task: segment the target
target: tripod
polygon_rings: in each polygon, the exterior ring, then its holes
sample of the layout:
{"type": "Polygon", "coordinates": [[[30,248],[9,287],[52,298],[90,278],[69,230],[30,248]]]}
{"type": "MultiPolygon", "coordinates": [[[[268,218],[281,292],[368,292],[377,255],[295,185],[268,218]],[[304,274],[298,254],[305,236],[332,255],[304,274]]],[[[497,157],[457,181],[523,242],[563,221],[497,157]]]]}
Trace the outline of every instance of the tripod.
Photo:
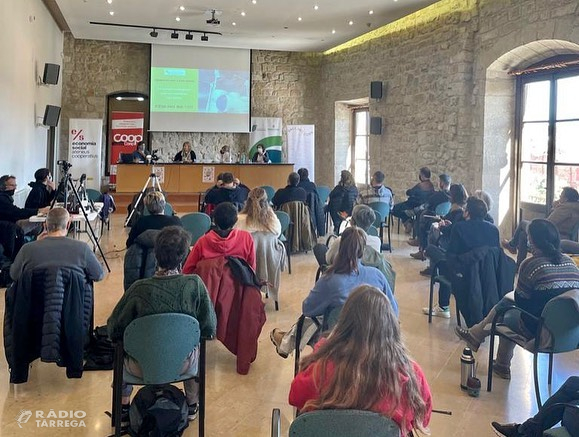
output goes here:
{"type": "Polygon", "coordinates": [[[85,219],[85,223],[90,231],[89,235],[93,243],[97,248],[110,274],[111,270],[90,222],[86,211],[82,204],[79,194],[73,183],[69,170],[71,165],[65,161],[61,164],[64,175],[60,181],[56,195],[50,209],[54,207],[56,199],[62,194],[64,201],[64,206],[66,210],[68,206],[69,188],[73,193],[76,201],[79,209],[82,213],[85,219]]]}
{"type": "Polygon", "coordinates": [[[159,182],[155,173],[151,173],[147,179],[130,213],[125,222],[124,226],[126,227],[130,222],[132,217],[137,209],[137,207],[141,201],[142,201],[149,184],[150,183],[153,190],[157,190],[162,192],[162,188],[159,182]]]}

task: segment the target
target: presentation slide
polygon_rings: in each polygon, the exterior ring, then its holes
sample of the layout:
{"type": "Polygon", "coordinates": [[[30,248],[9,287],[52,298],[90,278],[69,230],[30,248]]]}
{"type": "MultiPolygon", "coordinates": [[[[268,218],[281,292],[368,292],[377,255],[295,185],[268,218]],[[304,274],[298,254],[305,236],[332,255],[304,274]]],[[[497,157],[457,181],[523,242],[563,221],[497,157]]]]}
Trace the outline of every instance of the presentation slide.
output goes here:
{"type": "Polygon", "coordinates": [[[221,132],[248,132],[250,127],[250,51],[237,49],[216,49],[212,48],[153,45],[150,80],[150,122],[152,131],[221,132]]]}

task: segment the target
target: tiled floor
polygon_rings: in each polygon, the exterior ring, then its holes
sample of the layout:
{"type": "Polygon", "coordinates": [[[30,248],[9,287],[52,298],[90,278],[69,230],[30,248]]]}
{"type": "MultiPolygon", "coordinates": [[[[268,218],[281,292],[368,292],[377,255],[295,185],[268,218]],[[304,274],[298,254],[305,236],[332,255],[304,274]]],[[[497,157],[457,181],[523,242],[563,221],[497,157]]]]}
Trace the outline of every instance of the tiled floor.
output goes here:
{"type": "MultiPolygon", "coordinates": [[[[427,302],[428,281],[417,273],[425,264],[408,258],[412,248],[405,243],[406,236],[394,234],[393,253],[387,255],[397,271],[396,297],[399,303],[402,328],[408,348],[425,372],[433,392],[435,408],[452,411],[452,416],[433,414],[431,425],[432,436],[459,436],[480,437],[493,435],[489,425],[491,420],[520,421],[536,410],[531,355],[521,350],[516,351],[513,366],[513,377],[511,381],[496,379],[492,393],[482,392],[480,398],[470,398],[460,390],[460,355],[463,346],[453,334],[454,316],[449,320],[435,318],[430,326],[420,310],[427,302]]],[[[258,356],[247,376],[235,373],[235,358],[218,342],[208,344],[206,435],[211,436],[264,437],[270,435],[271,408],[281,408],[282,425],[286,434],[294,412],[287,404],[288,389],[293,375],[293,359],[284,360],[277,355],[267,336],[273,327],[289,327],[300,314],[301,303],[314,281],[316,266],[314,256],[310,253],[292,256],[292,274],[283,273],[279,312],[274,311],[271,301],[266,304],[267,320],[260,338],[258,356]]],[[[0,377],[1,436],[49,436],[64,435],[105,437],[111,434],[110,419],[103,413],[110,408],[112,372],[85,372],[82,379],[68,380],[65,371],[52,364],[34,362],[28,384],[10,385],[6,360],[0,360],[0,377]],[[81,410],[86,412],[85,428],[58,429],[38,427],[34,417],[20,427],[15,418],[23,409],[48,413],[50,409],[57,411],[81,410]]],[[[122,271],[126,232],[122,227],[122,217],[116,216],[110,231],[102,240],[112,271],[105,280],[97,284],[95,292],[95,320],[97,325],[103,325],[122,292],[122,271]]],[[[579,374],[579,352],[555,357],[553,391],[571,374],[579,374]]],[[[481,381],[485,386],[488,346],[483,345],[477,356],[481,381]]],[[[546,375],[547,359],[541,359],[540,367],[544,376],[542,386],[544,398],[547,394],[546,375]]],[[[196,422],[185,431],[186,436],[197,436],[196,422]]],[[[4,299],[1,299],[0,307],[3,311],[4,299]]]]}

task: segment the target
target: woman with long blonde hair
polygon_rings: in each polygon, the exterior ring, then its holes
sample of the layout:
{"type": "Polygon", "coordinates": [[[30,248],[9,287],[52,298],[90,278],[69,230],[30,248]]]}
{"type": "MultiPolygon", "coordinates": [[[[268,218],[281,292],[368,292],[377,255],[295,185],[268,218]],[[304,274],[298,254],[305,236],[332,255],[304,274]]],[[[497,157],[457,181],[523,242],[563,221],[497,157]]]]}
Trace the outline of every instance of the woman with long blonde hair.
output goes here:
{"type": "Polygon", "coordinates": [[[263,188],[258,187],[251,190],[248,195],[244,208],[238,216],[238,220],[236,224],[236,228],[245,230],[251,233],[256,232],[266,232],[274,234],[278,237],[281,233],[281,225],[278,218],[269,204],[267,194],[263,188]]]}
{"type": "Polygon", "coordinates": [[[358,287],[350,294],[330,335],[317,343],[312,354],[302,359],[299,373],[292,382],[288,402],[302,411],[325,409],[351,409],[371,411],[390,417],[399,425],[404,437],[414,428],[427,433],[432,409],[432,400],[429,387],[421,368],[410,358],[401,338],[399,323],[389,299],[379,290],[371,286],[363,285],[358,287]]]}

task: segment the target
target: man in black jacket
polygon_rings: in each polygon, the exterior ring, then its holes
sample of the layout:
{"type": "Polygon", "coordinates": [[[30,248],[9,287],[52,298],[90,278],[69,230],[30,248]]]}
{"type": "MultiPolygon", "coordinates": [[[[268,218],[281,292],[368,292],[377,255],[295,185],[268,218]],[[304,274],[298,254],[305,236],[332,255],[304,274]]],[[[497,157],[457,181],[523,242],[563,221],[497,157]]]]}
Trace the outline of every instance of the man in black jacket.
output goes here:
{"type": "Polygon", "coordinates": [[[272,200],[273,207],[279,208],[282,204],[294,201],[306,202],[307,196],[306,192],[303,188],[297,187],[300,182],[300,177],[298,173],[292,172],[288,177],[288,185],[284,188],[277,190],[272,200]]]}
{"type": "Polygon", "coordinates": [[[46,207],[50,205],[56,194],[55,185],[52,179],[50,170],[47,168],[41,168],[34,173],[35,181],[28,184],[31,188],[25,203],[25,208],[37,209],[46,207]]]}
{"type": "Polygon", "coordinates": [[[38,208],[20,208],[14,204],[14,200],[13,196],[17,187],[16,177],[11,175],[5,175],[0,177],[0,220],[8,221],[16,224],[21,227],[24,233],[27,234],[33,232],[39,227],[37,223],[31,223],[27,220],[32,216],[42,213],[47,214],[50,207],[38,208]]]}
{"type": "Polygon", "coordinates": [[[229,202],[235,204],[239,211],[243,205],[244,201],[244,193],[240,187],[235,184],[235,179],[233,174],[229,172],[221,174],[221,185],[217,186],[217,185],[207,192],[205,196],[205,203],[208,204],[217,205],[224,202],[229,202]]]}
{"type": "Polygon", "coordinates": [[[300,180],[299,179],[298,187],[303,188],[306,192],[308,195],[313,192],[317,193],[317,189],[316,184],[309,179],[309,173],[308,169],[304,168],[300,168],[297,173],[298,173],[300,180]]]}

